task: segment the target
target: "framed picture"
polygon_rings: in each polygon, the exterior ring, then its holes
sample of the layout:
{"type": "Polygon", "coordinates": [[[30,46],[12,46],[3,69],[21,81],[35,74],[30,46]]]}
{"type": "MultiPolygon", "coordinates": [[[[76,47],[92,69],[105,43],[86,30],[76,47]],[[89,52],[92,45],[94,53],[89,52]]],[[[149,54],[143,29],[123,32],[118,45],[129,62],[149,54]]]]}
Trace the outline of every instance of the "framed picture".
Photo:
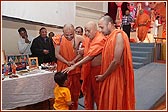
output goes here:
{"type": "Polygon", "coordinates": [[[28,57],[29,59],[28,55],[7,55],[7,58],[6,58],[8,62],[13,62],[17,64],[22,63],[26,63],[27,67],[28,65],[28,57]]]}
{"type": "Polygon", "coordinates": [[[10,63],[15,63],[17,67],[16,68],[17,71],[26,69],[26,66],[28,66],[28,55],[23,55],[19,54],[21,55],[7,55],[7,59],[6,57],[7,61],[7,64],[10,65],[12,64],[10,63]]]}
{"type": "Polygon", "coordinates": [[[38,58],[36,57],[30,57],[28,63],[29,63],[29,67],[30,69],[33,68],[38,68],[38,58]]]}

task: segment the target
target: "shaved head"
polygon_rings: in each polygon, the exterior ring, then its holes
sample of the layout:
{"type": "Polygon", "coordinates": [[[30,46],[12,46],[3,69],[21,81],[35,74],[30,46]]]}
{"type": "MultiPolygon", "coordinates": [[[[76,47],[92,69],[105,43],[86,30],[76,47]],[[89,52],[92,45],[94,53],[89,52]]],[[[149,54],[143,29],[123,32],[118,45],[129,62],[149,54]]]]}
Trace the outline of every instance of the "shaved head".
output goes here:
{"type": "Polygon", "coordinates": [[[63,33],[66,39],[70,41],[74,38],[75,33],[74,26],[71,24],[65,24],[63,28],[63,33]]]}
{"type": "Polygon", "coordinates": [[[65,24],[63,28],[63,32],[69,30],[74,30],[74,26],[71,24],[65,24]]]}
{"type": "Polygon", "coordinates": [[[101,20],[107,23],[112,22],[110,23],[114,24],[113,20],[110,16],[106,15],[107,16],[103,16],[100,18],[100,22],[101,20]]]}
{"type": "Polygon", "coordinates": [[[97,26],[95,22],[92,21],[88,22],[85,26],[85,28],[89,28],[88,27],[93,29],[96,30],[97,30],[97,26]]]}
{"type": "Polygon", "coordinates": [[[112,31],[113,28],[114,30],[114,26],[113,19],[109,16],[108,15],[101,17],[99,20],[98,25],[100,29],[100,33],[101,31],[105,36],[110,34],[112,31]]]}
{"type": "Polygon", "coordinates": [[[93,39],[96,35],[97,30],[97,26],[95,22],[91,21],[89,22],[85,25],[85,35],[91,39],[93,39]]]}

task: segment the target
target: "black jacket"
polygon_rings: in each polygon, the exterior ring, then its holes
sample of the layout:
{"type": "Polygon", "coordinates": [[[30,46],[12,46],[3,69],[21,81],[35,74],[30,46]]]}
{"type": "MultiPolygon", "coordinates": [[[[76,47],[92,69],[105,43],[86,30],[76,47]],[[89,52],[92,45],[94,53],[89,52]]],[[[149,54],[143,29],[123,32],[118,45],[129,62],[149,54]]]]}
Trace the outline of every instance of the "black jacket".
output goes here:
{"type": "Polygon", "coordinates": [[[31,49],[32,55],[34,57],[38,57],[38,62],[40,66],[43,62],[44,63],[56,61],[55,54],[55,49],[53,43],[52,38],[50,38],[46,37],[46,42],[45,39],[40,36],[38,36],[38,37],[34,39],[32,45],[30,49],[31,49]],[[44,54],[43,51],[44,49],[49,50],[49,53],[48,54],[44,54]]]}

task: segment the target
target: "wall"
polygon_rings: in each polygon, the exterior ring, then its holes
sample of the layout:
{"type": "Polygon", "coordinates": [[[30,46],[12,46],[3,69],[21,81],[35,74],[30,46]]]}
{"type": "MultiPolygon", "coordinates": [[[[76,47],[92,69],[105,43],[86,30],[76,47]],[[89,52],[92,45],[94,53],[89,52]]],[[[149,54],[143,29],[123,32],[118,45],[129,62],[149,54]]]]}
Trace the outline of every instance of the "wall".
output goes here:
{"type": "Polygon", "coordinates": [[[103,8],[103,2],[99,2],[95,1],[97,2],[76,2],[77,7],[78,6],[81,6],[86,8],[93,9],[99,11],[104,11],[102,10],[103,8]]]}
{"type": "Polygon", "coordinates": [[[51,24],[61,26],[63,26],[65,21],[68,23],[73,23],[74,25],[75,18],[76,2],[67,2],[49,1],[2,1],[2,14],[9,17],[13,17],[20,18],[26,20],[32,21],[39,22],[47,24],[51,24]],[[39,13],[40,12],[42,13],[39,13]]]}
{"type": "MultiPolygon", "coordinates": [[[[37,37],[39,34],[39,29],[43,26],[30,24],[27,23],[19,22],[8,20],[2,20],[2,45],[2,49],[6,51],[4,52],[8,55],[9,54],[16,54],[20,53],[18,51],[17,42],[20,37],[17,31],[20,27],[24,27],[27,29],[28,35],[30,35],[34,37],[37,37]]],[[[76,4],[76,8],[75,25],[73,26],[77,26],[79,25],[83,27],[84,27],[85,24],[90,21],[94,21],[97,22],[99,18],[107,12],[107,2],[77,2],[76,4]]],[[[48,33],[51,31],[53,31],[55,34],[62,33],[62,29],[59,29],[51,27],[46,27],[48,31],[48,33]]]]}
{"type": "Polygon", "coordinates": [[[108,11],[108,3],[106,2],[77,2],[76,5],[76,13],[75,22],[75,26],[81,25],[80,26],[84,27],[87,22],[92,21],[98,22],[98,19],[108,11]]]}

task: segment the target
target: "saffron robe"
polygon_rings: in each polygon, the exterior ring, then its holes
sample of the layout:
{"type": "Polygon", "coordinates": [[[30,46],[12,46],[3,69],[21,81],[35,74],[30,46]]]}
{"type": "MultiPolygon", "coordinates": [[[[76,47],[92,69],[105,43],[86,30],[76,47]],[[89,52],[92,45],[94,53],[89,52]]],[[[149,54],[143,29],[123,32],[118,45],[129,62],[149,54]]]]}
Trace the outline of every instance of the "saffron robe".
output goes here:
{"type": "MultiPolygon", "coordinates": [[[[85,103],[85,109],[90,110],[94,109],[94,100],[96,103],[98,107],[98,99],[99,95],[98,93],[99,87],[98,89],[99,85],[98,82],[96,82],[95,76],[100,74],[100,64],[99,66],[91,67],[91,61],[88,62],[82,65],[82,80],[83,78],[82,90],[85,96],[84,105],[85,103]]],[[[102,53],[103,48],[106,40],[102,33],[98,32],[97,31],[96,35],[93,40],[91,40],[87,37],[85,37],[85,41],[83,42],[84,48],[84,56],[96,56],[102,53]]]]}
{"type": "Polygon", "coordinates": [[[130,44],[127,36],[123,31],[119,30],[114,30],[107,38],[104,48],[102,52],[102,56],[101,73],[102,75],[106,71],[113,60],[114,58],[114,53],[116,42],[116,37],[118,33],[121,33],[124,41],[124,47],[122,59],[123,59],[123,64],[118,64],[115,70],[108,76],[104,79],[104,81],[99,83],[100,85],[100,89],[99,105],[98,109],[101,110],[132,110],[135,108],[135,104],[134,85],[134,74],[132,62],[132,56],[130,46],[130,44]]]}
{"type": "Polygon", "coordinates": [[[139,34],[137,35],[139,40],[142,41],[144,41],[147,35],[150,24],[150,19],[149,15],[144,12],[144,13],[140,15],[140,13],[138,16],[136,21],[136,25],[138,28],[138,32],[137,33],[139,34]],[[147,24],[145,25],[139,25],[141,24],[147,24]]]}

